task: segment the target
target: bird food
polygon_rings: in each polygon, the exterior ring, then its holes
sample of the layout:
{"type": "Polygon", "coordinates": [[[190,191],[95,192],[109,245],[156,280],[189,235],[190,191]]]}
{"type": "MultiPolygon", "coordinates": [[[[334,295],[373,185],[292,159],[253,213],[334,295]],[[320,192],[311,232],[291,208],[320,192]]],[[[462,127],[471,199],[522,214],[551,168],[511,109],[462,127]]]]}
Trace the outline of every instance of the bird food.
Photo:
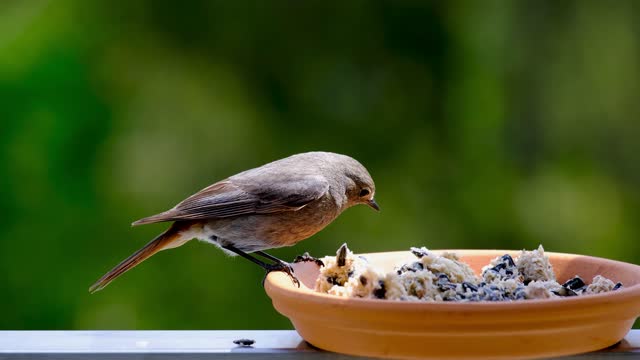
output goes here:
{"type": "Polygon", "coordinates": [[[233,341],[233,343],[239,346],[244,347],[248,347],[252,346],[255,342],[255,340],[251,339],[241,338],[243,339],[238,339],[233,341]]]}
{"type": "Polygon", "coordinates": [[[567,297],[601,293],[620,289],[622,285],[597,274],[588,285],[577,275],[562,284],[557,282],[552,266],[541,245],[537,250],[528,251],[524,250],[515,259],[507,254],[494,259],[482,269],[481,276],[477,276],[469,265],[461,261],[455,253],[447,252],[438,255],[425,248],[411,248],[411,252],[417,260],[399,266],[392,272],[384,273],[372,266],[365,257],[354,255],[344,243],[338,250],[336,256],[328,256],[321,259],[323,264],[315,285],[315,291],[345,297],[372,298],[379,299],[413,301],[461,301],[465,302],[482,301],[505,301],[567,297]]]}

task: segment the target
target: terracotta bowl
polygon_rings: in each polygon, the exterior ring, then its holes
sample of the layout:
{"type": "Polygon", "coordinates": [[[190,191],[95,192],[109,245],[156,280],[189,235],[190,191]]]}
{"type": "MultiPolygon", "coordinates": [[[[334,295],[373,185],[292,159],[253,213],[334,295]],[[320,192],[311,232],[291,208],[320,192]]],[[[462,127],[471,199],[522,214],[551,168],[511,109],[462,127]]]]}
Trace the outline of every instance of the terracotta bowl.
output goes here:
{"type": "MultiPolygon", "coordinates": [[[[300,335],[312,345],[325,350],[354,355],[390,358],[460,358],[505,359],[547,357],[574,354],[606,348],[619,342],[627,333],[640,313],[640,266],[596,257],[547,252],[560,283],[578,274],[588,283],[597,273],[625,285],[622,289],[609,293],[567,298],[508,302],[446,303],[425,303],[337,297],[312,291],[320,268],[312,262],[294,264],[295,273],[302,283],[299,289],[284,273],[270,273],[266,280],[265,288],[277,311],[289,318],[300,335]]],[[[477,273],[494,258],[508,253],[515,257],[520,251],[490,250],[450,250],[459,254],[477,273]]],[[[372,263],[387,271],[404,262],[416,260],[408,251],[364,254],[372,263]]]]}

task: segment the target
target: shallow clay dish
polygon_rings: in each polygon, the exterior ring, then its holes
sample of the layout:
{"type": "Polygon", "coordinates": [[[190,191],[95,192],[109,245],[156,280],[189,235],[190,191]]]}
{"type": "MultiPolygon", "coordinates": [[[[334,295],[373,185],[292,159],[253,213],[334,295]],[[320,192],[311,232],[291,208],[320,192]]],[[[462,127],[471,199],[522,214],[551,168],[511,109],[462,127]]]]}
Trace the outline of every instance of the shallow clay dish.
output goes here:
{"type": "MultiPolygon", "coordinates": [[[[343,298],[312,291],[320,268],[312,262],[294,264],[295,273],[302,283],[298,289],[284,273],[270,273],[266,280],[265,288],[277,311],[289,318],[300,335],[317,348],[354,355],[395,358],[460,358],[505,359],[547,357],[581,353],[601,349],[615,344],[625,336],[640,313],[640,266],[601,258],[577,255],[546,252],[550,259],[560,283],[578,274],[588,283],[597,273],[625,285],[623,289],[608,293],[577,297],[509,302],[443,303],[427,303],[343,298]]],[[[449,250],[455,252],[477,272],[493,258],[508,253],[515,257],[520,251],[490,250],[449,250]]],[[[416,259],[408,252],[397,252],[363,254],[370,262],[386,271],[391,271],[396,265],[416,259]]]]}

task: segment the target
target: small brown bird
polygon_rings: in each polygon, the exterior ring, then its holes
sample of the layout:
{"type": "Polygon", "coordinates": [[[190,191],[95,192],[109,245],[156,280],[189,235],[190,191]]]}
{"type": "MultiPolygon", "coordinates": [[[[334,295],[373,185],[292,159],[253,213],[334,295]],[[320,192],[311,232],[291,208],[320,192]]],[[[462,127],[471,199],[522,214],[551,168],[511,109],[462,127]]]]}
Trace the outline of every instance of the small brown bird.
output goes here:
{"type": "Polygon", "coordinates": [[[177,247],[195,238],[217,246],[230,255],[240,255],[265,269],[268,273],[272,271],[284,271],[299,285],[289,264],[262,251],[263,250],[293,245],[317,233],[339,216],[346,209],[357,204],[365,204],[379,211],[378,206],[374,199],[375,185],[368,171],[357,161],[349,156],[326,152],[309,152],[295,155],[245,171],[213,184],[192,195],[169,210],[134,222],[132,226],[161,222],[174,222],[167,230],[116,266],[89,288],[90,293],[101,290],[116,278],[159,251],[177,247]],[[263,261],[249,254],[255,254],[272,262],[263,261]]]}

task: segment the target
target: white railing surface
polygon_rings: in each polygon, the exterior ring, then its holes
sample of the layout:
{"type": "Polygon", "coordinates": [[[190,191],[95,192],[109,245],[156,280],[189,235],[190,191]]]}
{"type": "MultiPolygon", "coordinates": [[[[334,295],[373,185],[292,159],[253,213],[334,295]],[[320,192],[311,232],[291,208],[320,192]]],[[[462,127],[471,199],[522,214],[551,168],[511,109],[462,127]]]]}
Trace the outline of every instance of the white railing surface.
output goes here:
{"type": "MultiPolygon", "coordinates": [[[[304,341],[295,331],[285,330],[266,330],[262,331],[250,330],[236,330],[234,331],[0,331],[0,359],[103,359],[119,359],[123,360],[138,359],[152,360],[167,359],[273,359],[293,358],[330,359],[347,359],[352,357],[315,349],[304,341]],[[250,347],[239,345],[233,342],[242,339],[254,340],[250,347]]],[[[577,359],[640,358],[640,330],[632,330],[622,342],[608,349],[570,357],[577,359]]]]}

